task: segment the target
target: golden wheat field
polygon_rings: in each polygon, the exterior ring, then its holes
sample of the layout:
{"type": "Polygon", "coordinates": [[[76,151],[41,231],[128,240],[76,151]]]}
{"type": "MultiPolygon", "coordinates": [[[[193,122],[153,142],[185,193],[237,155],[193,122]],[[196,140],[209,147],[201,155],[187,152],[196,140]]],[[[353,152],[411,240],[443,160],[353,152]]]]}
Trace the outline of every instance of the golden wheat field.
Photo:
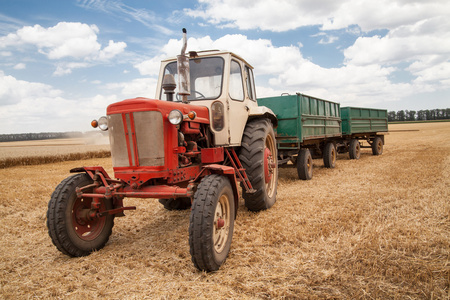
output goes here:
{"type": "Polygon", "coordinates": [[[53,190],[61,180],[70,175],[67,170],[78,166],[101,165],[112,174],[110,157],[27,166],[18,166],[0,169],[0,299],[44,299],[176,299],[180,298],[237,299],[448,299],[450,275],[450,123],[392,124],[382,156],[372,156],[370,149],[363,149],[360,161],[350,160],[347,154],[339,154],[336,169],[325,169],[320,159],[314,160],[314,178],[310,181],[298,181],[295,169],[280,169],[277,201],[271,209],[257,213],[248,212],[241,198],[230,254],[224,265],[216,273],[203,273],[196,270],[190,260],[188,239],[189,211],[166,211],[156,199],[127,199],[125,205],[137,205],[137,211],[128,211],[125,218],[116,218],[113,233],[105,248],[86,257],[70,258],[60,253],[53,245],[47,233],[46,222],[47,203],[53,190]]]}
{"type": "Polygon", "coordinates": [[[0,169],[18,165],[36,165],[46,163],[57,162],[67,160],[76,160],[94,157],[106,157],[110,156],[110,149],[107,138],[95,135],[88,138],[55,139],[43,140],[4,142],[0,142],[0,169]]]}

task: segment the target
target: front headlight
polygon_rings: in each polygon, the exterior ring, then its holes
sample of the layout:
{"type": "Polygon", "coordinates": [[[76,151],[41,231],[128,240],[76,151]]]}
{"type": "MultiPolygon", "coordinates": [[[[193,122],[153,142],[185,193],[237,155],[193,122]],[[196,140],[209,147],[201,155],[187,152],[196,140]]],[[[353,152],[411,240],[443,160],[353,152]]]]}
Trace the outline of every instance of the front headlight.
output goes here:
{"type": "Polygon", "coordinates": [[[177,110],[172,110],[168,115],[168,119],[171,124],[176,125],[180,124],[181,123],[183,119],[183,115],[181,111],[177,110]]]}
{"type": "Polygon", "coordinates": [[[101,116],[103,117],[99,118],[98,123],[98,127],[103,131],[109,130],[108,129],[108,122],[106,117],[105,116],[101,116]]]}

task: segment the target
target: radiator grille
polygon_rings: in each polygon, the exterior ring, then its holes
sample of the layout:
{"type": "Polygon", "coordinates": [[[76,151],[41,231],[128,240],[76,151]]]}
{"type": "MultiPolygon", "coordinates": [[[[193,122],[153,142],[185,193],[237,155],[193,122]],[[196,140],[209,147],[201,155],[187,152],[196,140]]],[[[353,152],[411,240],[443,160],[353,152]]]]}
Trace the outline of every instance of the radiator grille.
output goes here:
{"type": "Polygon", "coordinates": [[[108,116],[109,133],[113,164],[114,167],[142,166],[159,166],[164,165],[164,138],[163,121],[161,113],[157,111],[146,111],[144,112],[138,112],[123,114],[114,114],[108,116]],[[135,132],[134,138],[132,132],[135,132]]]}

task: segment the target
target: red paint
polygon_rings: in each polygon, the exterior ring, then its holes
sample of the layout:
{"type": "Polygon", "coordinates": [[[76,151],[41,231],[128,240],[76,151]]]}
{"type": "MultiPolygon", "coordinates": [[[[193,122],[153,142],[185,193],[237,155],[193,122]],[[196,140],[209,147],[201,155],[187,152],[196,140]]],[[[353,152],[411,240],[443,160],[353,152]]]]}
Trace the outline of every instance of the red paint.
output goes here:
{"type": "Polygon", "coordinates": [[[223,147],[220,147],[216,148],[211,148],[201,149],[201,155],[202,163],[208,164],[222,162],[224,159],[224,149],[223,147]]]}
{"type": "Polygon", "coordinates": [[[266,184],[269,183],[272,177],[271,167],[269,164],[269,163],[272,159],[272,155],[270,149],[266,147],[264,153],[264,166],[265,182],[266,184]]]}
{"type": "Polygon", "coordinates": [[[142,98],[133,98],[109,105],[107,109],[107,114],[121,114],[124,130],[129,166],[123,167],[114,167],[114,174],[116,179],[112,179],[102,167],[86,167],[74,169],[70,172],[86,172],[94,180],[93,184],[77,190],[78,199],[85,198],[90,199],[91,217],[97,219],[107,214],[115,214],[120,215],[124,211],[135,207],[124,207],[122,199],[126,197],[143,198],[166,198],[193,197],[195,187],[202,178],[210,174],[219,174],[228,178],[232,186],[237,211],[239,196],[239,182],[242,182],[247,191],[253,189],[234,149],[221,147],[211,148],[197,147],[196,138],[202,138],[207,143],[206,128],[200,124],[210,124],[208,108],[202,106],[142,98]],[[143,111],[159,111],[162,116],[162,128],[164,136],[164,165],[156,166],[139,166],[139,157],[134,119],[133,113],[143,111]],[[171,124],[168,120],[168,114],[175,109],[179,109],[185,116],[190,112],[194,112],[196,116],[193,120],[186,117],[179,126],[171,124]],[[113,209],[106,211],[99,206],[101,198],[113,200],[114,205],[113,209]],[[183,133],[185,141],[183,146],[179,146],[179,131],[183,133]],[[222,165],[226,155],[231,166],[222,165]],[[86,193],[90,188],[92,192],[86,193]]]}

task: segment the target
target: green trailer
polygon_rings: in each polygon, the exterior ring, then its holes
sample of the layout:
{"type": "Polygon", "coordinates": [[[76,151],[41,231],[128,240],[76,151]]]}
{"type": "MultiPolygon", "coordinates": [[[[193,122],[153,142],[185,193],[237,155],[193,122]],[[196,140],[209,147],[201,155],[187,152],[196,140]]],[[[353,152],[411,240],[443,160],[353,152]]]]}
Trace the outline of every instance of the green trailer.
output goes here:
{"type": "Polygon", "coordinates": [[[258,99],[258,104],[269,108],[277,115],[278,121],[278,130],[277,139],[280,144],[278,149],[286,149],[297,148],[303,143],[313,142],[318,139],[329,137],[341,136],[340,115],[340,104],[336,103],[298,93],[299,94],[258,99]]]}
{"type": "Polygon", "coordinates": [[[383,132],[388,132],[388,123],[387,110],[367,108],[351,107],[341,107],[342,131],[342,135],[352,135],[364,133],[383,132]]]}
{"type": "Polygon", "coordinates": [[[276,135],[278,154],[278,162],[281,167],[297,166],[299,179],[308,180],[312,178],[312,158],[323,158],[325,168],[335,168],[337,153],[349,152],[350,159],[360,159],[360,148],[371,147],[374,155],[379,155],[383,152],[384,138],[384,133],[388,131],[387,124],[387,110],[351,107],[340,108],[340,104],[330,101],[298,93],[294,95],[286,95],[258,99],[258,104],[270,108],[276,115],[278,119],[278,126],[276,130],[276,135]],[[366,146],[361,141],[366,141],[370,146],[366,146]]]}
{"type": "Polygon", "coordinates": [[[372,153],[375,155],[381,155],[383,151],[384,139],[384,134],[388,132],[388,125],[387,110],[380,109],[353,107],[341,107],[342,129],[342,138],[341,143],[348,152],[351,159],[360,159],[360,148],[372,148],[372,153]],[[366,141],[368,145],[367,146],[360,141],[366,141]]]}

